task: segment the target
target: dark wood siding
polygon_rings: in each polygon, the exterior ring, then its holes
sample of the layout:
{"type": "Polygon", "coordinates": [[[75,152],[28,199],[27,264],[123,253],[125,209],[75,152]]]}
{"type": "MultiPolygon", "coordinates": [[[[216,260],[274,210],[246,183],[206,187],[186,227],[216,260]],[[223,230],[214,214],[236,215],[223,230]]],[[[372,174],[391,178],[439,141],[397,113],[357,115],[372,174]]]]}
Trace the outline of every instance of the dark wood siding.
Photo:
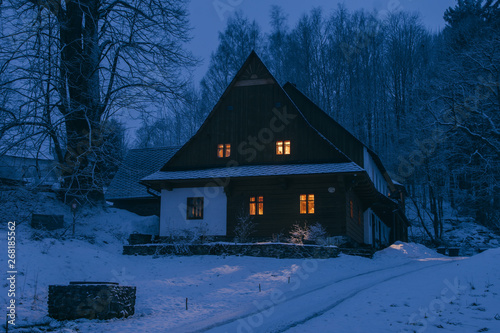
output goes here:
{"type": "Polygon", "coordinates": [[[302,163],[350,162],[348,158],[337,150],[317,132],[309,126],[279,85],[275,83],[262,85],[232,87],[224,96],[195,136],[172,158],[162,170],[197,169],[232,165],[302,163]],[[291,155],[275,155],[275,144],[277,140],[291,140],[291,155]],[[231,156],[227,158],[217,158],[217,144],[231,144],[231,156]]]}
{"type": "Polygon", "coordinates": [[[364,145],[354,136],[311,101],[291,84],[285,84],[284,89],[302,112],[311,125],[319,131],[351,159],[360,166],[363,166],[364,157],[363,152],[364,145]]]}
{"type": "Polygon", "coordinates": [[[331,236],[346,234],[345,213],[345,195],[343,181],[341,176],[329,176],[291,176],[279,178],[272,178],[234,181],[228,194],[228,210],[227,215],[228,235],[232,236],[237,222],[237,216],[243,212],[248,215],[249,207],[249,197],[254,196],[264,196],[264,216],[254,216],[254,220],[257,224],[257,229],[252,237],[270,237],[277,234],[287,235],[292,225],[296,223],[305,224],[321,223],[331,236]],[[315,214],[300,214],[300,194],[315,194],[315,214]],[[336,192],[332,194],[328,191],[328,187],[334,187],[336,192]]]}
{"type": "Polygon", "coordinates": [[[346,196],[346,226],[347,230],[346,234],[350,237],[355,241],[359,243],[364,243],[364,221],[362,211],[362,206],[359,198],[355,195],[354,191],[348,191],[346,196]],[[353,217],[351,217],[351,200],[353,204],[353,217]]]}

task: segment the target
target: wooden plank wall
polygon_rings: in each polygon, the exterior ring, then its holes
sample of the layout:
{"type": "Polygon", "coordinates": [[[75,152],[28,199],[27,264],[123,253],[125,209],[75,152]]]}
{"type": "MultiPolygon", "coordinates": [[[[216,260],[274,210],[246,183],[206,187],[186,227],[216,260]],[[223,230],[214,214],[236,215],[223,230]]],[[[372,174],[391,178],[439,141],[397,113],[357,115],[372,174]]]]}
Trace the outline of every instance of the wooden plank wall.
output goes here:
{"type": "Polygon", "coordinates": [[[296,88],[289,84],[284,87],[285,90],[304,114],[310,123],[358,165],[362,166],[364,165],[363,150],[363,145],[359,140],[311,101],[296,88]]]}
{"type": "Polygon", "coordinates": [[[345,195],[343,181],[337,176],[290,176],[288,177],[241,181],[233,181],[232,186],[228,194],[228,235],[233,236],[235,227],[237,223],[237,216],[242,212],[247,214],[249,209],[249,197],[254,196],[264,196],[264,216],[254,216],[253,220],[257,223],[257,229],[252,237],[270,237],[274,234],[282,234],[287,235],[293,224],[298,223],[302,224],[306,222],[310,225],[318,222],[326,229],[330,236],[345,235],[345,195]],[[300,214],[300,194],[315,194],[315,214],[300,214]],[[333,194],[328,191],[329,186],[336,189],[333,194]]]}
{"type": "Polygon", "coordinates": [[[302,116],[298,113],[289,98],[277,84],[236,87],[232,88],[204,124],[197,134],[182,148],[180,152],[169,161],[163,170],[199,169],[225,166],[230,162],[234,165],[266,164],[305,163],[346,162],[350,161],[337,151],[313,129],[309,126],[302,116]],[[276,140],[291,140],[291,155],[275,155],[275,144],[276,140]],[[217,144],[231,144],[231,156],[227,158],[217,158],[217,144]],[[287,114],[294,118],[282,120],[273,110],[277,110],[280,115],[287,114]]]}
{"type": "Polygon", "coordinates": [[[355,241],[359,243],[364,243],[364,220],[362,212],[363,212],[360,200],[359,199],[352,190],[347,192],[345,205],[346,209],[346,222],[347,236],[351,237],[355,241]],[[350,212],[350,203],[351,199],[353,203],[353,216],[351,219],[350,212]],[[361,209],[361,215],[360,212],[360,207],[361,209]]]}

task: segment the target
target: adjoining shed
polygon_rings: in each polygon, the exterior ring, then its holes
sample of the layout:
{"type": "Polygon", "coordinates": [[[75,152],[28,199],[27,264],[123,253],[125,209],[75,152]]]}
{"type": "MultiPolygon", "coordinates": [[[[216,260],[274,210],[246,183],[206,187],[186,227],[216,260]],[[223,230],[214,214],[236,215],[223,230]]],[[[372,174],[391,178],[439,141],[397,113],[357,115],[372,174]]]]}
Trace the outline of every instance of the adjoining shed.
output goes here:
{"type": "Polygon", "coordinates": [[[179,147],[159,147],[157,148],[152,148],[134,149],[130,150],[122,162],[117,172],[105,194],[106,200],[112,202],[115,207],[128,210],[142,216],[156,215],[160,217],[160,201],[159,197],[160,193],[153,190],[149,190],[144,186],[139,183],[141,179],[159,170],[176,153],[179,147]]]}

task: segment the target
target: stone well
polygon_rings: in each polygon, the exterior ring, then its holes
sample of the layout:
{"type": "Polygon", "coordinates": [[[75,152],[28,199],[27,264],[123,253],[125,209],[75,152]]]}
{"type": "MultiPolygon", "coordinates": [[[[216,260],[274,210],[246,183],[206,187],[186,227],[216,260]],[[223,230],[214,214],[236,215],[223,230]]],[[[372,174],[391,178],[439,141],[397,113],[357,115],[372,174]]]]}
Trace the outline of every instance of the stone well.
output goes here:
{"type": "Polygon", "coordinates": [[[49,316],[58,320],[72,320],[80,318],[105,320],[115,318],[124,318],[134,314],[136,294],[136,287],[128,286],[119,286],[118,283],[108,282],[70,282],[69,285],[49,285],[48,310],[49,316]]]}

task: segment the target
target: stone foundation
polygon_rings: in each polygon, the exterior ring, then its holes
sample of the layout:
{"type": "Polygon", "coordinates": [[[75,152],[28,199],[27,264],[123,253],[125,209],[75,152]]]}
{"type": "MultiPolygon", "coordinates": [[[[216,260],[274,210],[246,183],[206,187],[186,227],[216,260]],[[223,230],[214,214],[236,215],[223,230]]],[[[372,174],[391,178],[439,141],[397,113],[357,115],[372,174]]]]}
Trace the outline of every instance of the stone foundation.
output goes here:
{"type": "Polygon", "coordinates": [[[67,286],[61,285],[49,285],[48,310],[49,316],[58,320],[72,320],[80,318],[105,320],[115,318],[122,318],[130,316],[134,314],[136,294],[136,287],[124,286],[108,283],[90,283],[83,282],[79,283],[71,283],[67,286]]]}
{"type": "Polygon", "coordinates": [[[261,257],[284,258],[333,258],[337,257],[339,253],[339,249],[335,247],[301,245],[291,244],[238,244],[215,243],[211,244],[160,244],[138,245],[125,245],[123,251],[123,255],[179,255],[183,256],[198,255],[235,255],[261,257]]]}

